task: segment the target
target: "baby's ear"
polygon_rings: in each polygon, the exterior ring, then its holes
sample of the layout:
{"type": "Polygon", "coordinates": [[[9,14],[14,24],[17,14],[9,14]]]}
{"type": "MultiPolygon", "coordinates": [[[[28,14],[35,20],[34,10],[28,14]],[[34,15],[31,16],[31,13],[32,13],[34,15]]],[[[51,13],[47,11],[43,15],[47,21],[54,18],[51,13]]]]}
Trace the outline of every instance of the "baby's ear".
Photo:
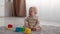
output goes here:
{"type": "Polygon", "coordinates": [[[7,0],[10,2],[12,0],[7,0]]]}
{"type": "Polygon", "coordinates": [[[37,12],[34,13],[37,14],[37,12]]]}

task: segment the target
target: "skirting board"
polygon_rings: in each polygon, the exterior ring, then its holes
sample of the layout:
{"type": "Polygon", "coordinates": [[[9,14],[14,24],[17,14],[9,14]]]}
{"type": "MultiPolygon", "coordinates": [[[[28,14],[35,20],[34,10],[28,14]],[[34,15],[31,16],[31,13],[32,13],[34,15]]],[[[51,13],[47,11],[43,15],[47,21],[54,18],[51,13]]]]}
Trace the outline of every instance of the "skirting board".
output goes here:
{"type": "Polygon", "coordinates": [[[3,18],[5,16],[0,16],[0,18],[3,18]]]}

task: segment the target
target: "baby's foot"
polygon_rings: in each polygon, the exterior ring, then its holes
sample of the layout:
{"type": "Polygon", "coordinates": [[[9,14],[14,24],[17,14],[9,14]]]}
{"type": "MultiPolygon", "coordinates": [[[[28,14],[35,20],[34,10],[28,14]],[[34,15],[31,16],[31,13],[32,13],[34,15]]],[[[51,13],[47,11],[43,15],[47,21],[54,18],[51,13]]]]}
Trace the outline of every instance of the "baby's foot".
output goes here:
{"type": "Polygon", "coordinates": [[[41,27],[39,26],[40,27],[36,27],[36,31],[41,31],[41,27]]]}

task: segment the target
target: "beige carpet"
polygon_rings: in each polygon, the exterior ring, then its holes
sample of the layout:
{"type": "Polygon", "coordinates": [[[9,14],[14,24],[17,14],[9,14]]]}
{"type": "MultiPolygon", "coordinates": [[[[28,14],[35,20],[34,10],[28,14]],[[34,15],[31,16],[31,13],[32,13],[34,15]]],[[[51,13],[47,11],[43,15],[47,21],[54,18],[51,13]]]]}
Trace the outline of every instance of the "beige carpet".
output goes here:
{"type": "MultiPolygon", "coordinates": [[[[54,26],[47,26],[43,25],[45,26],[40,26],[42,27],[41,31],[38,32],[32,31],[32,34],[60,34],[60,27],[54,26]]],[[[12,30],[8,30],[4,27],[0,27],[0,34],[25,34],[22,32],[14,32],[15,28],[12,30]]]]}

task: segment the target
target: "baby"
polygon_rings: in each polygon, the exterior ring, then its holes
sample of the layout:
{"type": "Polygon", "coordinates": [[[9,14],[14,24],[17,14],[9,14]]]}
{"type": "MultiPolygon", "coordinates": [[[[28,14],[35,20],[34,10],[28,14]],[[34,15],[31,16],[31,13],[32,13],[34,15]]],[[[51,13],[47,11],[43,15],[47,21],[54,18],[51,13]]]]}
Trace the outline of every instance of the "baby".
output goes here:
{"type": "Polygon", "coordinates": [[[25,19],[24,24],[24,26],[30,28],[32,30],[38,31],[42,29],[41,28],[39,25],[39,21],[37,15],[36,17],[37,11],[36,7],[30,7],[29,10],[29,16],[25,19]]]}

